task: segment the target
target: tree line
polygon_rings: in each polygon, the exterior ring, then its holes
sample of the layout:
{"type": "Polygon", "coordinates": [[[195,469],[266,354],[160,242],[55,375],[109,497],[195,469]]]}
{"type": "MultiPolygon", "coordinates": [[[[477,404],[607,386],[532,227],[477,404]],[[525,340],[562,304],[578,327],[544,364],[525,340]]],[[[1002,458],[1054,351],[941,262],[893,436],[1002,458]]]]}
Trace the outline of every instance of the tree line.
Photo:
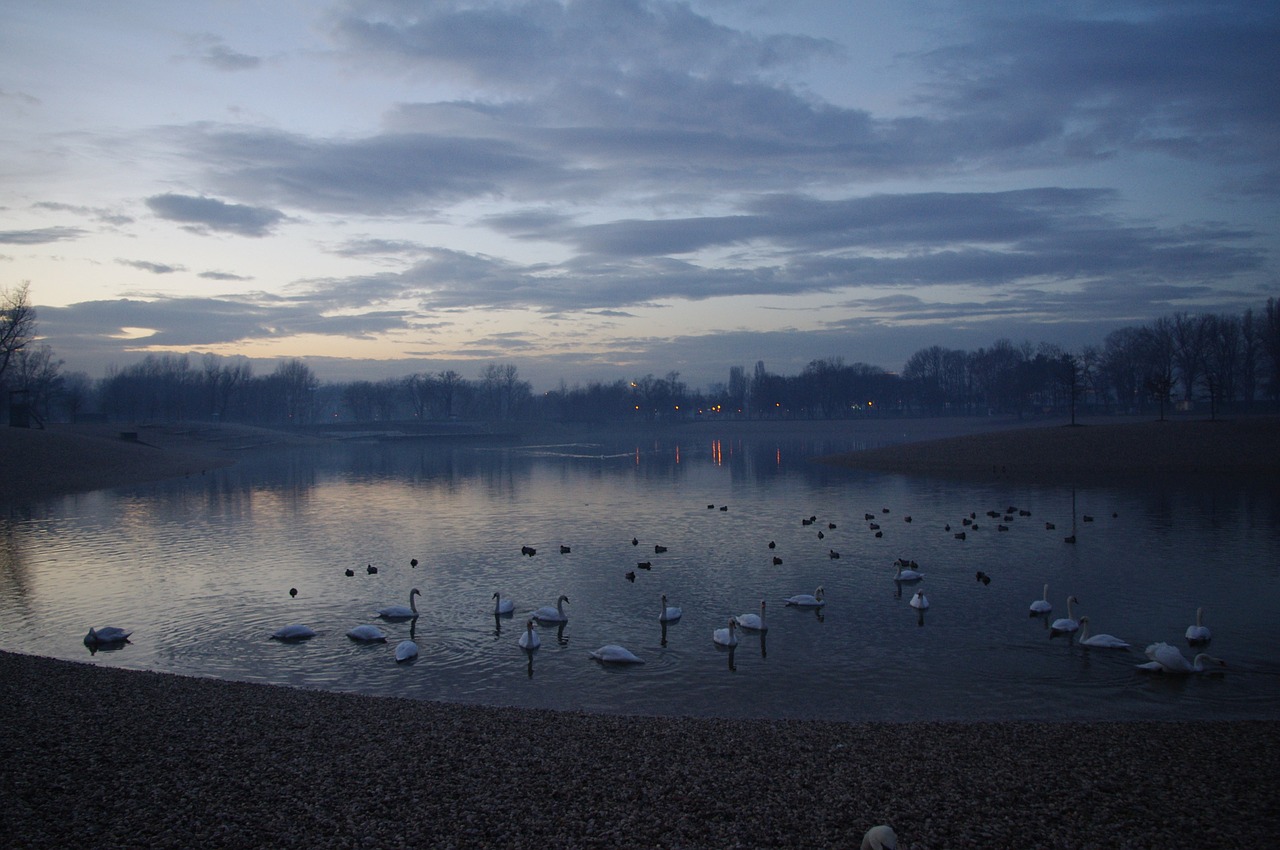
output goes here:
{"type": "Polygon", "coordinates": [[[1257,313],[1250,308],[1241,315],[1180,313],[1110,332],[1101,343],[1071,353],[1053,344],[1001,340],[973,352],[931,345],[912,354],[899,374],[837,357],[813,360],[796,375],[773,374],[759,361],[751,373],[739,365],[731,368],[726,382],[692,390],[677,373],[565,386],[536,396],[513,364],[486,364],[473,380],[451,369],[372,381],[324,382],[300,359],[281,360],[270,374],[257,376],[246,357],[155,353],[95,380],[81,372],[64,372],[50,345],[36,343],[36,318],[27,283],[0,293],[0,404],[17,405],[37,423],[93,417],[114,420],[210,420],[272,426],[307,426],[336,421],[389,422],[456,419],[535,419],[584,422],[682,420],[694,418],[849,418],[889,415],[1073,414],[1080,412],[1137,413],[1194,407],[1210,412],[1280,408],[1280,307],[1273,296],[1257,313]]]}

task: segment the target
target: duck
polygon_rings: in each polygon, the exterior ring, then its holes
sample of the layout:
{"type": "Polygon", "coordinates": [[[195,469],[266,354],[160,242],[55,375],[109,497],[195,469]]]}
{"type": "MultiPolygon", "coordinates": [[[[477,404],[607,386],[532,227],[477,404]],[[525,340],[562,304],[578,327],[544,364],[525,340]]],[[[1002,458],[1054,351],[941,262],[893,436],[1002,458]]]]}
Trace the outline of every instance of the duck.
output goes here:
{"type": "Polygon", "coordinates": [[[1192,661],[1188,661],[1179,649],[1164,642],[1160,642],[1149,645],[1144,652],[1150,661],[1136,666],[1140,669],[1152,672],[1179,674],[1201,673],[1210,672],[1208,665],[1227,666],[1225,661],[1202,652],[1195,656],[1192,661]]]}
{"type": "Polygon", "coordinates": [[[1187,642],[1192,645],[1202,644],[1206,644],[1210,641],[1212,636],[1210,629],[1202,624],[1203,607],[1198,607],[1196,614],[1196,619],[1195,623],[1187,628],[1185,635],[1187,642]]]}
{"type": "Polygon", "coordinates": [[[387,638],[386,634],[379,628],[373,625],[360,625],[349,630],[346,634],[352,640],[363,642],[385,642],[387,638]]]}
{"type": "Polygon", "coordinates": [[[376,612],[379,617],[390,620],[416,618],[419,614],[416,608],[415,596],[421,595],[421,590],[414,588],[409,592],[409,606],[397,605],[385,607],[376,612]]]}
{"type": "Polygon", "coordinates": [[[591,657],[603,663],[634,664],[643,664],[644,660],[620,645],[607,644],[591,652],[591,657]]]}
{"type": "Polygon", "coordinates": [[[735,619],[729,618],[727,628],[717,629],[713,632],[713,642],[719,646],[733,647],[738,644],[738,638],[736,634],[737,623],[735,619]]]}
{"type": "Polygon", "coordinates": [[[1079,623],[1074,618],[1072,611],[1072,604],[1078,602],[1077,598],[1073,596],[1068,596],[1067,601],[1067,617],[1056,619],[1051,625],[1051,636],[1058,634],[1072,634],[1079,629],[1079,623]]]}
{"type": "Polygon", "coordinates": [[[298,641],[308,639],[315,636],[316,632],[307,626],[299,624],[292,624],[279,629],[272,634],[271,638],[283,641],[298,641]]]}
{"type": "Polygon", "coordinates": [[[825,605],[824,590],[820,585],[812,595],[806,594],[795,595],[785,600],[786,604],[790,606],[807,607],[820,607],[825,605]]]}
{"type": "Polygon", "coordinates": [[[86,646],[93,647],[123,643],[127,642],[132,632],[113,626],[108,626],[97,629],[90,628],[83,641],[86,646]]]}
{"type": "Polygon", "coordinates": [[[1088,630],[1089,616],[1082,616],[1079,621],[1080,625],[1079,639],[1078,641],[1081,646],[1109,649],[1126,649],[1130,647],[1129,643],[1109,634],[1090,635],[1088,630]]]}
{"type": "Polygon", "coordinates": [[[1048,594],[1049,584],[1043,585],[1043,597],[1032,602],[1029,607],[1029,616],[1033,617],[1038,616],[1045,616],[1052,612],[1053,608],[1052,604],[1048,600],[1048,594]]]}
{"type": "Polygon", "coordinates": [[[671,622],[680,619],[683,613],[681,607],[667,606],[667,597],[665,594],[661,596],[661,612],[659,618],[660,622],[671,622]]]}
{"type": "Polygon", "coordinates": [[[913,569],[906,569],[900,561],[895,564],[896,572],[894,580],[901,582],[910,582],[922,580],[924,576],[923,572],[913,569]]]}
{"type": "Polygon", "coordinates": [[[419,648],[415,641],[411,640],[403,640],[395,647],[395,658],[398,663],[401,662],[411,661],[417,657],[419,653],[419,648]]]}
{"type": "Polygon", "coordinates": [[[492,597],[495,601],[494,612],[495,615],[505,615],[512,614],[514,609],[514,603],[510,600],[502,600],[499,593],[495,592],[492,597]]]}
{"type": "Polygon", "coordinates": [[[533,619],[542,622],[567,622],[567,616],[563,609],[563,604],[570,601],[566,595],[561,595],[558,599],[555,607],[544,606],[536,610],[533,614],[533,619]]]}
{"type": "Polygon", "coordinates": [[[914,608],[922,610],[928,609],[929,605],[927,598],[922,590],[918,590],[914,596],[910,600],[909,605],[914,608]]]}
{"type": "Polygon", "coordinates": [[[540,638],[534,628],[534,622],[531,618],[526,625],[526,631],[519,636],[518,643],[519,647],[528,651],[537,650],[540,646],[540,638]]]}

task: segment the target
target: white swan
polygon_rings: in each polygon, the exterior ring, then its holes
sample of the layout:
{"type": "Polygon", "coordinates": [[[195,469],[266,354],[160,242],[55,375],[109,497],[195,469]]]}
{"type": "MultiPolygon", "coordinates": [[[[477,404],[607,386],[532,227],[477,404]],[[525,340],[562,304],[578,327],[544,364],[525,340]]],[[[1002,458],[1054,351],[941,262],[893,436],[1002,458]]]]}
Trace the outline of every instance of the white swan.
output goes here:
{"type": "Polygon", "coordinates": [[[1225,661],[1205,653],[1198,654],[1193,661],[1188,661],[1179,649],[1164,642],[1160,642],[1147,646],[1145,654],[1151,661],[1136,666],[1140,669],[1155,672],[1178,674],[1187,674],[1208,672],[1207,665],[1227,666],[1225,661]]]}
{"type": "Polygon", "coordinates": [[[540,646],[540,637],[534,629],[534,620],[528,620],[526,631],[519,636],[518,643],[519,647],[529,651],[538,649],[540,646]]]}
{"type": "Polygon", "coordinates": [[[416,608],[415,596],[421,595],[421,590],[414,588],[410,591],[409,598],[409,606],[397,605],[389,606],[381,609],[376,613],[379,617],[390,620],[397,619],[408,619],[417,617],[419,613],[416,608]]]}
{"type": "Polygon", "coordinates": [[[555,607],[545,606],[538,609],[533,613],[533,619],[543,622],[567,622],[567,616],[563,609],[563,603],[569,602],[569,598],[565,595],[561,595],[558,599],[555,607]]]}
{"type": "Polygon", "coordinates": [[[825,605],[824,592],[823,587],[819,586],[813,595],[805,594],[801,594],[793,596],[784,601],[790,606],[809,607],[820,607],[825,605]]]}
{"type": "Polygon", "coordinates": [[[373,625],[360,625],[349,630],[346,634],[350,639],[363,642],[385,642],[387,638],[386,634],[378,627],[373,625]]]}
{"type": "Polygon", "coordinates": [[[1211,633],[1209,628],[1202,625],[1202,621],[1203,607],[1197,608],[1195,624],[1188,627],[1185,634],[1187,642],[1192,645],[1208,643],[1211,639],[1211,633]]]}
{"type": "Polygon", "coordinates": [[[912,582],[924,579],[924,573],[913,569],[904,569],[901,563],[895,563],[896,572],[894,580],[901,582],[912,582]]]}
{"type": "Polygon", "coordinates": [[[737,624],[736,620],[731,618],[728,622],[728,628],[716,629],[713,633],[713,642],[718,645],[732,647],[738,645],[738,639],[736,633],[737,624]]]}
{"type": "Polygon", "coordinates": [[[878,825],[869,829],[864,835],[859,850],[897,850],[898,845],[896,833],[887,825],[878,825]]]}
{"type": "Polygon", "coordinates": [[[909,603],[910,606],[917,609],[924,610],[929,608],[929,603],[922,590],[918,590],[909,603]]]}
{"type": "Polygon", "coordinates": [[[403,662],[411,660],[417,657],[419,653],[419,648],[415,641],[411,640],[403,640],[395,647],[395,658],[397,662],[403,662]]]}
{"type": "Polygon", "coordinates": [[[754,631],[764,632],[768,630],[766,618],[766,603],[763,599],[760,603],[760,610],[759,614],[752,613],[739,615],[735,618],[738,626],[744,629],[754,631]]]}
{"type": "Polygon", "coordinates": [[[86,646],[94,647],[126,642],[132,633],[121,628],[112,626],[108,626],[97,629],[90,628],[83,641],[86,646]]]}
{"type": "Polygon", "coordinates": [[[678,620],[682,617],[682,609],[679,607],[667,605],[667,595],[661,595],[661,612],[659,618],[660,622],[670,622],[678,620]]]}
{"type": "Polygon", "coordinates": [[[304,625],[298,624],[293,624],[280,628],[271,635],[272,638],[284,641],[295,641],[307,639],[315,636],[316,632],[304,625]]]}
{"type": "Polygon", "coordinates": [[[1049,585],[1045,584],[1043,588],[1043,598],[1034,601],[1030,603],[1029,610],[1030,616],[1041,616],[1051,613],[1053,609],[1052,605],[1048,600],[1048,593],[1049,585]]]}
{"type": "Polygon", "coordinates": [[[501,615],[512,614],[514,609],[514,603],[510,600],[503,600],[498,592],[495,592],[492,597],[495,601],[494,612],[495,615],[501,615]]]}
{"type": "Polygon", "coordinates": [[[622,646],[609,644],[592,651],[591,657],[599,661],[609,663],[636,664],[643,664],[643,660],[622,646]]]}
{"type": "Polygon", "coordinates": [[[1079,601],[1073,596],[1067,597],[1067,617],[1056,619],[1051,626],[1051,636],[1057,634],[1071,634],[1075,632],[1079,629],[1079,624],[1074,618],[1072,611],[1072,604],[1079,601]]]}
{"type": "Polygon", "coordinates": [[[1115,649],[1126,649],[1130,647],[1129,643],[1109,634],[1090,635],[1088,628],[1089,616],[1082,616],[1079,621],[1080,629],[1078,641],[1080,645],[1089,647],[1115,649]]]}

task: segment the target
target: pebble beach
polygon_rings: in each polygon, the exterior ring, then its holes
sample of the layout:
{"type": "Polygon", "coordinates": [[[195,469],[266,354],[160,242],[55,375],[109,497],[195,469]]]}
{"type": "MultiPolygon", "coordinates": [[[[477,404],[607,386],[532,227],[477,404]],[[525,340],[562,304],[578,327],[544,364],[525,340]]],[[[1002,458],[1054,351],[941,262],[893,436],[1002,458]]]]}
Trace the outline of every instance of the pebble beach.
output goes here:
{"type": "MultiPolygon", "coordinates": [[[[1125,722],[858,723],[690,718],[592,714],[474,706],[324,692],[127,670],[0,651],[0,848],[273,848],[524,847],[589,848],[857,848],[869,826],[891,824],[903,848],[1130,848],[1267,847],[1280,832],[1280,721],[1125,722]]],[[[113,480],[199,473],[227,456],[207,444],[137,447],[77,440],[78,464],[109,470],[113,480]],[[103,459],[122,450],[131,460],[121,466],[103,459]]],[[[1231,430],[1234,452],[1276,452],[1276,419],[1265,426],[1231,430]]],[[[53,469],[57,453],[40,459],[40,439],[23,437],[24,462],[53,469]]],[[[972,474],[988,469],[989,457],[974,447],[972,474]]],[[[65,471],[51,491],[75,488],[75,476],[65,471]]],[[[1042,439],[1033,441],[1039,459],[1052,454],[1042,439]]],[[[1076,457],[1082,449],[1073,442],[1061,457],[1076,457]]],[[[1008,454],[1014,442],[989,443],[1008,454]]]]}

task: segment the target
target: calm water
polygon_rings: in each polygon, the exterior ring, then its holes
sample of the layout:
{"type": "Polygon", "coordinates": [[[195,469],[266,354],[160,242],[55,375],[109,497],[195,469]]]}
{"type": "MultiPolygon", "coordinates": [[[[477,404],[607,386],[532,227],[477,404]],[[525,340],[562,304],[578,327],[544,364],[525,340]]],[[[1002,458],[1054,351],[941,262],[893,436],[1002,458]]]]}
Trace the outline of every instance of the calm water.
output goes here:
{"type": "Polygon", "coordinates": [[[614,712],[861,720],[1274,718],[1280,715],[1280,496],[1275,488],[1079,489],[955,483],[832,469],[807,458],[853,446],[853,441],[805,442],[769,437],[717,440],[508,448],[370,443],[276,453],[188,480],[67,497],[11,511],[0,522],[0,648],[112,666],[445,701],[614,712]],[[1209,650],[1230,663],[1224,677],[1165,678],[1134,671],[1148,642],[1180,645],[1199,605],[1215,635],[1209,650]],[[1027,610],[1047,582],[1057,618],[1073,593],[1095,632],[1113,633],[1134,644],[1131,651],[1100,651],[1055,638],[1027,610]],[[768,637],[745,632],[733,654],[713,646],[710,634],[732,615],[756,611],[768,602],[768,637]],[[566,627],[540,626],[542,648],[530,657],[515,645],[529,613],[568,595],[566,627]],[[91,655],[81,641],[90,624],[132,628],[131,644],[91,655]],[[624,668],[599,665],[588,654],[605,643],[623,644],[648,663],[624,668]],[[382,624],[373,611],[406,602],[413,587],[421,589],[417,621],[382,624]],[[274,629],[292,622],[309,624],[319,635],[296,645],[268,639],[274,629]],[[898,556],[916,560],[927,577],[916,586],[895,584],[893,562],[898,556]],[[784,599],[822,586],[828,603],[819,613],[784,606],[784,599]],[[357,645],[344,632],[363,623],[381,623],[390,643],[357,645]],[[396,664],[393,645],[412,634],[422,649],[415,663],[396,664]],[[657,616],[663,593],[685,616],[664,629],[657,616]],[[494,591],[515,601],[514,617],[492,615],[494,591]],[[917,586],[932,601],[923,619],[907,604],[917,586]],[[961,542],[953,537],[971,511],[981,527],[961,542]],[[1003,521],[1006,507],[1031,512],[1003,521]]]}

